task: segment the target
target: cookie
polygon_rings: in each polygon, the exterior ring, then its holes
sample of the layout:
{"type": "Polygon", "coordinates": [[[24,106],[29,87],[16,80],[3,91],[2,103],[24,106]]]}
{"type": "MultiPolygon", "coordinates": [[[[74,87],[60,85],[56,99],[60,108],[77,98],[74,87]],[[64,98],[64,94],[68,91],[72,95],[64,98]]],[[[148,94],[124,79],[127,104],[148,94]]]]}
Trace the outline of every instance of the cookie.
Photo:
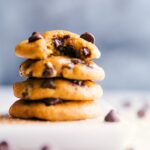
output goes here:
{"type": "Polygon", "coordinates": [[[11,106],[9,112],[12,117],[14,117],[26,119],[33,119],[33,118],[45,120],[50,121],[68,121],[81,120],[85,119],[98,117],[100,113],[99,106],[96,102],[92,101],[63,101],[63,102],[52,105],[51,104],[49,105],[46,103],[42,101],[32,101],[18,100],[11,106]]]}
{"type": "Polygon", "coordinates": [[[93,100],[101,96],[103,92],[101,87],[97,84],[91,81],[70,80],[64,79],[60,79],[56,78],[52,79],[35,79],[31,78],[33,79],[27,79],[26,81],[20,82],[15,83],[13,87],[14,93],[15,96],[21,99],[26,99],[35,100],[47,98],[60,98],[66,100],[93,100]]]}
{"type": "Polygon", "coordinates": [[[48,31],[42,34],[35,32],[34,31],[27,41],[25,40],[19,43],[16,47],[15,52],[17,56],[30,59],[44,59],[53,54],[58,55],[63,55],[76,58],[86,59],[99,58],[100,56],[100,52],[93,42],[94,42],[94,39],[92,35],[88,33],[85,33],[80,36],[74,33],[68,31],[60,30],[54,30],[52,31],[48,31]]]}
{"type": "Polygon", "coordinates": [[[29,59],[24,62],[20,65],[20,69],[19,71],[21,76],[24,77],[30,77],[43,78],[62,77],[69,79],[78,80],[103,80],[105,76],[104,70],[96,64],[93,62],[88,60],[86,61],[81,60],[81,59],[65,57],[66,56],[52,56],[48,58],[43,60],[33,60],[29,59]]]}

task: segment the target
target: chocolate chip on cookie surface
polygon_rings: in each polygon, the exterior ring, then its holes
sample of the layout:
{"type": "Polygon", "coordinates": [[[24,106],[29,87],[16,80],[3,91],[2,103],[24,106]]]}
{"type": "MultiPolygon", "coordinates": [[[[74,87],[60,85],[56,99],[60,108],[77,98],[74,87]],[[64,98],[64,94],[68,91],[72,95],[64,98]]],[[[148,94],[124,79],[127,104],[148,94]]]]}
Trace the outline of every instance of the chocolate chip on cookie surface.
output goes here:
{"type": "Polygon", "coordinates": [[[34,32],[28,40],[25,40],[19,43],[16,47],[15,52],[17,56],[26,58],[31,59],[44,59],[48,57],[53,54],[69,56],[70,57],[72,57],[84,59],[88,59],[99,58],[100,56],[100,52],[97,47],[93,44],[94,40],[94,38],[91,34],[87,34],[87,33],[80,36],[79,35],[68,31],[60,30],[52,30],[54,31],[49,31],[42,33],[44,34],[39,34],[38,32],[34,32]]]}

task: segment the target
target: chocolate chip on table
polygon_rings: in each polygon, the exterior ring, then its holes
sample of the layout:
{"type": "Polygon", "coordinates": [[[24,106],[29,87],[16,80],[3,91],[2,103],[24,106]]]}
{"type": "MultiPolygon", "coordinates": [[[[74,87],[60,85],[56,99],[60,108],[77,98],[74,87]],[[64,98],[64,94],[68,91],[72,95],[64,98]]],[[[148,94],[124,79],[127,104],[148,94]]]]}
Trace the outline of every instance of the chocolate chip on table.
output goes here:
{"type": "Polygon", "coordinates": [[[146,114],[146,109],[142,108],[137,111],[137,116],[140,118],[144,118],[146,114]]]}
{"type": "Polygon", "coordinates": [[[55,105],[63,102],[63,100],[58,98],[50,98],[46,99],[43,99],[42,102],[44,102],[47,106],[51,105],[55,105]]]}
{"type": "Polygon", "coordinates": [[[40,39],[43,39],[43,37],[40,33],[36,32],[33,32],[31,36],[29,38],[29,40],[28,38],[29,43],[36,41],[40,39]]]}
{"type": "Polygon", "coordinates": [[[40,149],[43,150],[51,150],[48,146],[44,146],[40,149]]]}
{"type": "Polygon", "coordinates": [[[93,34],[86,32],[82,34],[81,33],[80,38],[81,38],[89,42],[94,43],[95,43],[95,38],[93,34]]]}
{"type": "Polygon", "coordinates": [[[91,55],[89,50],[87,50],[89,49],[84,47],[82,50],[82,55],[85,57],[87,57],[91,55]]]}
{"type": "Polygon", "coordinates": [[[0,141],[0,150],[9,150],[9,147],[7,142],[6,141],[2,141],[1,143],[0,141]]]}
{"type": "Polygon", "coordinates": [[[149,103],[145,102],[145,104],[144,102],[142,106],[137,112],[137,116],[140,118],[144,118],[145,117],[147,112],[149,108],[149,103]]]}
{"type": "Polygon", "coordinates": [[[107,122],[119,122],[120,120],[117,114],[114,110],[112,110],[105,116],[104,121],[107,122]]]}
{"type": "Polygon", "coordinates": [[[43,82],[42,80],[41,87],[44,88],[56,89],[55,83],[51,80],[44,80],[43,82]]]}

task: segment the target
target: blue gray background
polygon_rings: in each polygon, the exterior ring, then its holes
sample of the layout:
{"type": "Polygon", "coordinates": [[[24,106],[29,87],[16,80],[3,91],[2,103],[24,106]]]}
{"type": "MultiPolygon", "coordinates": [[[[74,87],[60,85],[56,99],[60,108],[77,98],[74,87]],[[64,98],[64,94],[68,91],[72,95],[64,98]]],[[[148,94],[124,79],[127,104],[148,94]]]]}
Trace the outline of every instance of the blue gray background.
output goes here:
{"type": "Polygon", "coordinates": [[[16,81],[21,79],[18,74],[18,68],[20,63],[23,59],[16,57],[14,53],[14,48],[17,43],[24,39],[28,38],[33,31],[37,31],[41,32],[54,29],[63,29],[72,31],[80,34],[86,31],[93,33],[96,38],[96,45],[100,48],[102,55],[101,59],[95,61],[105,68],[106,78],[102,83],[104,88],[109,89],[150,89],[150,70],[149,72],[150,64],[150,0],[11,0],[0,0],[0,84],[11,84],[16,81]]]}

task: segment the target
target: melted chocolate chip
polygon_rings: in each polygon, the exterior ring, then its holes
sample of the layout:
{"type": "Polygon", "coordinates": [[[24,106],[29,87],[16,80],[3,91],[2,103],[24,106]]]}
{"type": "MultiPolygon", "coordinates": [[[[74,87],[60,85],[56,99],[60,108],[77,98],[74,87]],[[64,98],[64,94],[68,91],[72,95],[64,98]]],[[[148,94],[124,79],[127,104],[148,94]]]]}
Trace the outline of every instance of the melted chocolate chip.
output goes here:
{"type": "Polygon", "coordinates": [[[45,88],[56,89],[56,87],[53,81],[51,80],[44,80],[41,85],[42,88],[45,88]]]}
{"type": "Polygon", "coordinates": [[[71,82],[74,84],[81,86],[84,86],[84,81],[78,80],[72,80],[71,82]]]}
{"type": "Polygon", "coordinates": [[[53,69],[51,68],[45,68],[45,69],[42,74],[43,77],[48,77],[53,75],[53,69]]]}
{"type": "Polygon", "coordinates": [[[86,32],[82,34],[81,33],[80,38],[81,38],[89,42],[94,43],[95,43],[95,38],[93,34],[86,32]]]}
{"type": "Polygon", "coordinates": [[[42,100],[47,106],[51,105],[55,105],[63,102],[63,100],[58,98],[50,98],[42,100]]]}
{"type": "Polygon", "coordinates": [[[63,43],[61,39],[59,38],[55,38],[54,40],[53,38],[54,45],[56,49],[59,49],[60,47],[61,45],[62,47],[63,43]]]}
{"type": "Polygon", "coordinates": [[[71,35],[65,35],[63,38],[63,40],[65,40],[71,37],[69,36],[71,35]]]}
{"type": "Polygon", "coordinates": [[[70,45],[66,45],[68,46],[61,46],[57,49],[59,50],[61,54],[66,56],[79,58],[79,52],[70,45]]]}
{"type": "Polygon", "coordinates": [[[70,60],[72,61],[71,62],[74,64],[79,64],[83,63],[83,61],[79,59],[75,58],[74,58],[70,60]]]}
{"type": "Polygon", "coordinates": [[[84,47],[82,50],[82,55],[85,57],[89,57],[91,55],[89,50],[87,50],[89,49],[84,47]]]}
{"type": "Polygon", "coordinates": [[[1,143],[0,141],[0,150],[9,150],[9,147],[7,142],[6,141],[2,141],[1,143]]]}
{"type": "Polygon", "coordinates": [[[22,97],[23,99],[27,99],[29,96],[29,91],[32,87],[33,89],[33,87],[32,83],[29,83],[25,90],[24,91],[23,93],[22,91],[22,97]]]}
{"type": "Polygon", "coordinates": [[[29,78],[33,77],[32,76],[32,70],[28,75],[29,78]]]}
{"type": "Polygon", "coordinates": [[[30,43],[38,40],[43,38],[43,37],[40,33],[36,32],[33,32],[31,36],[30,36],[28,40],[29,42],[30,43]]]}
{"type": "Polygon", "coordinates": [[[116,122],[120,121],[120,120],[118,116],[114,110],[112,110],[105,116],[104,120],[107,122],[116,122]]]}
{"type": "Polygon", "coordinates": [[[29,92],[26,91],[22,92],[22,97],[23,99],[27,99],[28,97],[28,93],[29,92]]]}
{"type": "Polygon", "coordinates": [[[54,45],[55,47],[61,54],[66,56],[79,58],[80,54],[79,55],[79,51],[77,51],[77,50],[72,47],[74,46],[68,45],[64,45],[64,39],[69,38],[69,36],[67,35],[65,36],[63,37],[65,38],[57,38],[53,39],[54,45]]]}

